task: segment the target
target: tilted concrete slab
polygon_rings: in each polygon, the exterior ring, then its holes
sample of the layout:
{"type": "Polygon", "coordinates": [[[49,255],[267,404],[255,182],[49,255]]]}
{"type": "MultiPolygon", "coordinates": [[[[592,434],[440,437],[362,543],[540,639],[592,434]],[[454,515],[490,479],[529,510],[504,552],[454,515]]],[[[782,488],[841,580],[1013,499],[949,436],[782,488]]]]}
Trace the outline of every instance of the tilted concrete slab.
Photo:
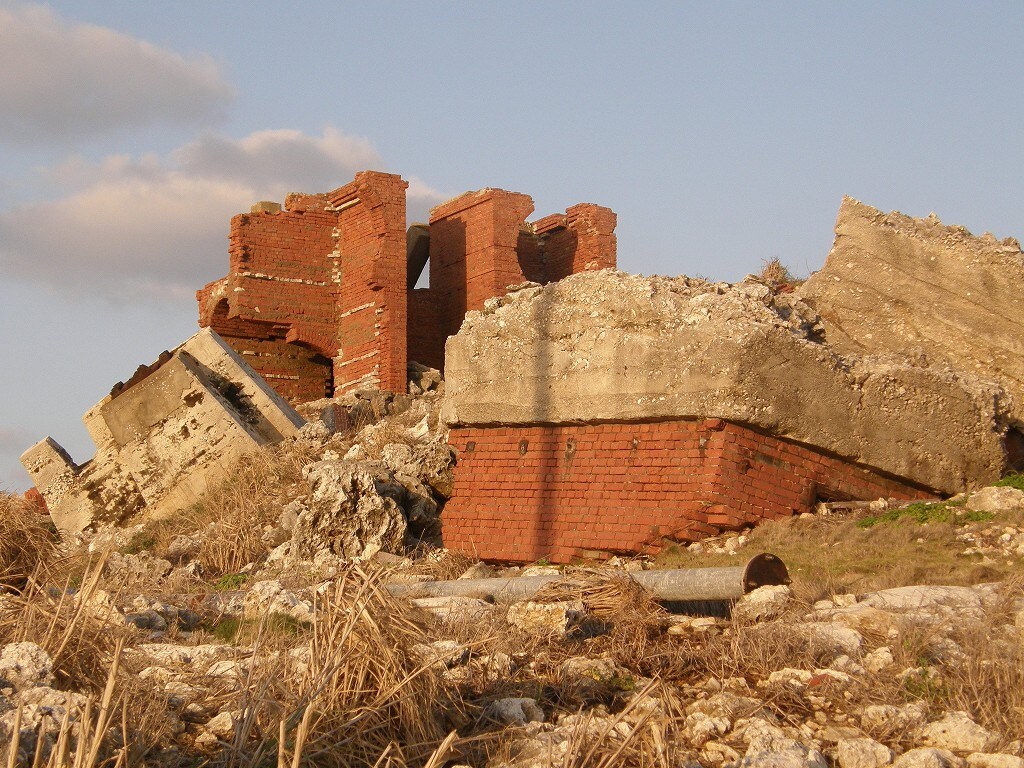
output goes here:
{"type": "Polygon", "coordinates": [[[642,277],[604,271],[572,276],[544,287],[528,287],[489,302],[483,311],[469,313],[459,333],[448,340],[446,351],[446,397],[441,417],[451,425],[552,424],[695,417],[720,418],[760,428],[931,489],[951,493],[998,478],[1006,464],[1005,439],[1010,401],[997,382],[939,365],[919,365],[905,358],[841,355],[822,342],[822,327],[816,313],[792,294],[777,293],[756,281],[730,285],[683,278],[642,277]]]}
{"type": "Polygon", "coordinates": [[[945,226],[937,217],[913,218],[897,212],[886,214],[847,196],[842,202],[835,228],[835,241],[824,267],[799,288],[799,295],[822,316],[829,345],[842,352],[922,354],[931,360],[946,362],[956,369],[999,381],[1012,397],[1011,414],[1017,425],[1024,428],[1024,254],[1015,238],[997,239],[989,233],[977,238],[961,226],[945,226]]]}
{"type": "Polygon", "coordinates": [[[172,514],[199,500],[210,484],[222,478],[242,454],[291,436],[304,424],[302,418],[211,329],[203,329],[173,352],[137,374],[127,385],[119,385],[82,418],[97,447],[96,457],[80,466],[49,436],[24,453],[21,460],[46,501],[54,522],[62,530],[77,531],[99,522],[118,522],[137,515],[156,517],[172,514]]]}

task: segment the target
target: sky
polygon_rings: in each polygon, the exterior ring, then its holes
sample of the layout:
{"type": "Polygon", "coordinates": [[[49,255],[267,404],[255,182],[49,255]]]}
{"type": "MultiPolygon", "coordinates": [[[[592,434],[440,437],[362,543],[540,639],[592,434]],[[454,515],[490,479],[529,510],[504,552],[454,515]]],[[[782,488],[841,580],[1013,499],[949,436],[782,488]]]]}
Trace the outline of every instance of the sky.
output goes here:
{"type": "Polygon", "coordinates": [[[1017,61],[1024,5],[1016,2],[478,2],[326,2],[79,0],[43,5],[0,0],[0,490],[23,491],[31,484],[17,457],[40,438],[51,435],[80,463],[94,452],[80,416],[121,380],[197,331],[195,289],[226,274],[229,219],[260,199],[281,201],[289,191],[324,192],[342,185],[362,168],[401,173],[409,182],[409,219],[424,220],[431,206],[470,189],[497,187],[533,195],[537,218],[582,201],[607,205],[618,213],[618,264],[624,271],[738,280],[775,256],[802,276],[821,267],[832,243],[835,216],[844,193],[881,209],[923,216],[933,212],[978,234],[1024,237],[1024,70],[1017,61]]]}

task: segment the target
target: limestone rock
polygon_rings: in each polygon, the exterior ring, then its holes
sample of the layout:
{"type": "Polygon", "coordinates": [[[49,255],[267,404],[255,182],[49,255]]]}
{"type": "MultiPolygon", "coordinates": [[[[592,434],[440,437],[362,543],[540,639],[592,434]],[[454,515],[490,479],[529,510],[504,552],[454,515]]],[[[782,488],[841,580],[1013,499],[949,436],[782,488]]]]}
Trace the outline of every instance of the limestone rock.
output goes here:
{"type": "Polygon", "coordinates": [[[1024,758],[1019,757],[1007,754],[993,753],[979,753],[969,754],[966,759],[968,768],[1024,768],[1024,758]]]}
{"type": "Polygon", "coordinates": [[[963,768],[965,762],[947,750],[928,747],[921,747],[908,750],[894,761],[893,768],[963,768]]]}
{"type": "Polygon", "coordinates": [[[495,609],[494,605],[478,598],[457,596],[448,596],[446,597],[436,597],[416,598],[411,601],[414,606],[431,614],[444,621],[456,621],[463,620],[478,621],[491,613],[495,609]]]}
{"type": "Polygon", "coordinates": [[[890,648],[886,646],[882,646],[870,652],[864,656],[863,662],[866,670],[874,674],[890,667],[894,664],[894,658],[890,648]]]}
{"type": "Polygon", "coordinates": [[[943,718],[922,727],[917,734],[922,745],[932,746],[958,753],[989,752],[999,743],[999,735],[991,732],[974,722],[966,712],[956,711],[945,714],[943,718]]]}
{"type": "Polygon", "coordinates": [[[900,706],[886,704],[870,705],[864,708],[860,716],[861,727],[869,733],[881,737],[908,731],[924,723],[926,715],[924,706],[919,703],[900,706]]]}
{"type": "Polygon", "coordinates": [[[584,604],[580,600],[548,603],[538,603],[531,601],[517,603],[510,606],[507,613],[507,621],[522,630],[537,635],[556,638],[563,638],[583,623],[586,615],[584,604]]]}
{"type": "Polygon", "coordinates": [[[845,739],[837,743],[837,760],[840,768],[881,768],[892,761],[893,753],[888,747],[870,738],[857,738],[853,739],[845,739]]]}
{"type": "Polygon", "coordinates": [[[277,614],[286,615],[298,621],[311,621],[313,617],[313,609],[309,602],[300,599],[292,592],[284,588],[280,582],[275,580],[258,581],[247,591],[244,598],[244,612],[252,615],[277,614]]]}
{"type": "Polygon", "coordinates": [[[511,725],[522,725],[532,722],[544,722],[545,716],[543,711],[534,698],[504,698],[491,702],[484,711],[485,716],[504,724],[511,725]]]}
{"type": "Polygon", "coordinates": [[[1015,511],[1024,509],[1024,491],[1010,487],[987,487],[969,495],[966,502],[967,509],[974,511],[986,511],[996,513],[1015,511]]]}
{"type": "Polygon", "coordinates": [[[18,642],[5,645],[0,652],[0,687],[9,687],[19,692],[37,686],[49,686],[53,681],[53,661],[45,650],[34,642],[18,642]]]}
{"type": "Polygon", "coordinates": [[[763,621],[780,617],[791,601],[792,593],[789,587],[785,585],[770,585],[760,587],[742,596],[735,604],[732,609],[732,619],[747,622],[763,621]]]}
{"type": "Polygon", "coordinates": [[[318,551],[327,550],[346,559],[367,559],[380,550],[396,554],[402,553],[406,529],[405,515],[393,496],[405,490],[383,479],[371,464],[338,461],[321,461],[304,468],[303,473],[310,489],[310,496],[296,520],[292,537],[291,555],[311,559],[318,551]]]}

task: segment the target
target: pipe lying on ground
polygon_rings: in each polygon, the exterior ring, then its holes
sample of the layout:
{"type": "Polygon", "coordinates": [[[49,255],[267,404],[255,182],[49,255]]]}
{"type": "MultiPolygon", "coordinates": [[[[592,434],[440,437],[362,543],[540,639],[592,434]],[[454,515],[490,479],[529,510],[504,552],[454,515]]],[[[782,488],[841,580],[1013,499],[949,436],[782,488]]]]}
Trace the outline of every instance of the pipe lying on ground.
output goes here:
{"type": "MultiPolygon", "coordinates": [[[[743,566],[623,572],[649,591],[660,601],[707,601],[736,599],[760,586],[788,584],[790,580],[786,566],[777,556],[766,553],[755,556],[743,566]]],[[[412,598],[429,597],[474,597],[502,603],[510,603],[529,598],[543,586],[564,579],[562,575],[472,579],[423,582],[412,584],[388,584],[387,589],[392,595],[412,598]]]]}

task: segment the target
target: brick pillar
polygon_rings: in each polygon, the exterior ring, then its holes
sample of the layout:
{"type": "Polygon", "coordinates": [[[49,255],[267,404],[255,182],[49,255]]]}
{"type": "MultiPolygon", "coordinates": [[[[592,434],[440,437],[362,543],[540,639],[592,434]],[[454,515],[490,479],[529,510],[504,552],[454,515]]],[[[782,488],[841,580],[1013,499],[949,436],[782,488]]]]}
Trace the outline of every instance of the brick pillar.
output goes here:
{"type": "Polygon", "coordinates": [[[366,171],[357,174],[354,181],[328,194],[328,199],[338,213],[335,250],[329,258],[336,302],[338,356],[334,360],[334,383],[337,394],[372,386],[403,393],[406,387],[406,330],[407,316],[405,194],[408,183],[398,175],[366,171]]]}
{"type": "Polygon", "coordinates": [[[567,209],[566,218],[568,228],[576,233],[577,247],[572,270],[573,274],[589,269],[615,268],[617,243],[614,232],[618,216],[609,208],[590,203],[579,203],[567,209]]]}
{"type": "Polygon", "coordinates": [[[430,221],[430,288],[438,292],[438,299],[444,306],[443,330],[446,337],[457,332],[467,311],[482,308],[485,299],[505,294],[507,287],[524,281],[516,250],[521,226],[534,208],[532,199],[528,195],[497,189],[485,189],[475,192],[469,192],[432,209],[430,221]]]}

